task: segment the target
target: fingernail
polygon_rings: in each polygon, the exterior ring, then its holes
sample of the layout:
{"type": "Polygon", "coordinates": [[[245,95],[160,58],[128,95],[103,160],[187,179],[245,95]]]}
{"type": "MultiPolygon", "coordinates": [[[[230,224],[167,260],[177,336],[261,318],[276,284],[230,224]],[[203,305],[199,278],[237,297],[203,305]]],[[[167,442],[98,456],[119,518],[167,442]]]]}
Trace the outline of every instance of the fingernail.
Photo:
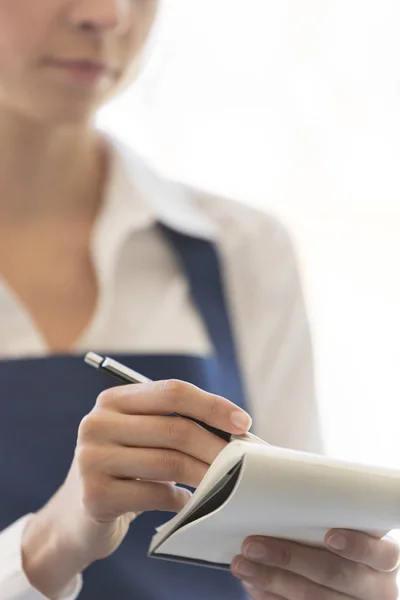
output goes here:
{"type": "Polygon", "coordinates": [[[231,421],[235,428],[236,428],[242,431],[246,431],[250,428],[252,421],[250,417],[247,413],[236,411],[231,415],[231,421]]]}
{"type": "Polygon", "coordinates": [[[266,557],[267,553],[267,551],[265,547],[262,543],[258,542],[252,542],[245,547],[244,552],[245,556],[249,558],[254,560],[258,560],[266,557]]]}
{"type": "Polygon", "coordinates": [[[342,551],[346,549],[347,545],[347,540],[345,536],[341,534],[335,534],[333,535],[327,539],[327,545],[333,549],[338,551],[342,551]]]}
{"type": "Polygon", "coordinates": [[[234,570],[238,575],[245,577],[251,577],[256,575],[256,567],[252,563],[245,560],[239,560],[237,564],[235,565],[234,570]]]}

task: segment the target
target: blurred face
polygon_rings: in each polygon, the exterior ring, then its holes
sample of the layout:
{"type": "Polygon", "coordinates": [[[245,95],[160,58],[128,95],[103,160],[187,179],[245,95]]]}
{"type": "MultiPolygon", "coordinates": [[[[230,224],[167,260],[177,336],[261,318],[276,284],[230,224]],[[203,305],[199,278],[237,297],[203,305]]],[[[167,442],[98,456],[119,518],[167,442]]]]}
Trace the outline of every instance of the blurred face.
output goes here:
{"type": "Polygon", "coordinates": [[[145,43],[153,23],[159,0],[0,0],[0,105],[11,107],[29,118],[50,123],[77,123],[87,121],[99,107],[122,83],[132,69],[145,43]]]}

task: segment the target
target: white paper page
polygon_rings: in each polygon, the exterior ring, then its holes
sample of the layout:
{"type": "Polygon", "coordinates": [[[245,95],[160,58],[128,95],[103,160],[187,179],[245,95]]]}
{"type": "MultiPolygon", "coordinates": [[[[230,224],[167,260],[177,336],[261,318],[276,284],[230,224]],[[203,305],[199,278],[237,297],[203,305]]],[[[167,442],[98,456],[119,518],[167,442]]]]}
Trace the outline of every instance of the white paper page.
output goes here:
{"type": "Polygon", "coordinates": [[[178,530],[157,549],[157,553],[194,558],[227,565],[239,551],[243,540],[249,535],[265,535],[284,538],[312,545],[322,545],[326,532],[333,527],[354,529],[381,536],[389,531],[400,527],[400,471],[347,463],[326,457],[310,455],[276,448],[248,445],[241,479],[231,499],[220,510],[178,530]]]}
{"type": "Polygon", "coordinates": [[[181,511],[174,517],[165,523],[157,527],[156,531],[166,535],[182,522],[202,499],[216,484],[241,458],[244,454],[249,443],[244,444],[240,441],[236,440],[227,445],[220,453],[215,461],[211,465],[203,479],[189,501],[181,511]]]}

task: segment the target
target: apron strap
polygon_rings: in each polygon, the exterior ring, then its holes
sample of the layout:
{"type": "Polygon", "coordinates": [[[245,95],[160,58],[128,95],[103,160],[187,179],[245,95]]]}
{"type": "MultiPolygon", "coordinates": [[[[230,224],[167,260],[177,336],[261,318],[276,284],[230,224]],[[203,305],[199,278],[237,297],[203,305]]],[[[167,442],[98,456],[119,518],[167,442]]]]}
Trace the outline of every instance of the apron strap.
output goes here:
{"type": "Polygon", "coordinates": [[[160,228],[171,246],[190,285],[192,298],[201,315],[213,345],[222,378],[221,387],[225,396],[240,406],[245,406],[245,395],[243,379],[239,365],[233,331],[229,316],[229,308],[224,288],[223,271],[216,247],[209,241],[180,233],[160,223],[160,228]]]}

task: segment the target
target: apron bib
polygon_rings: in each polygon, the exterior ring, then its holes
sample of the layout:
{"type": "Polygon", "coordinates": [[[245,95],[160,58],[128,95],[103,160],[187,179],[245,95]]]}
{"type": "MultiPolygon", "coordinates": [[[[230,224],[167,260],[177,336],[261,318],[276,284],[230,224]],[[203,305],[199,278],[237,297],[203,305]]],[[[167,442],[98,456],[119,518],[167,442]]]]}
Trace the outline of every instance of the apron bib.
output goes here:
{"type": "MultiPolygon", "coordinates": [[[[84,415],[90,412],[100,392],[114,383],[88,367],[81,356],[67,356],[0,361],[0,531],[25,514],[36,511],[45,504],[63,482],[72,461],[78,427],[84,415]]],[[[139,355],[111,354],[114,358],[154,380],[174,378],[188,381],[208,391],[226,396],[242,408],[246,409],[242,380],[238,366],[218,256],[214,246],[206,241],[184,235],[160,226],[177,257],[181,267],[190,284],[192,297],[203,319],[214,348],[213,356],[203,358],[183,355],[139,355]]],[[[171,517],[171,513],[147,512],[135,520],[119,549],[111,556],[90,566],[83,575],[84,585],[79,600],[244,600],[247,596],[238,580],[226,572],[148,558],[147,551],[156,527],[171,517]]],[[[107,355],[107,348],[92,348],[107,355]]]]}

